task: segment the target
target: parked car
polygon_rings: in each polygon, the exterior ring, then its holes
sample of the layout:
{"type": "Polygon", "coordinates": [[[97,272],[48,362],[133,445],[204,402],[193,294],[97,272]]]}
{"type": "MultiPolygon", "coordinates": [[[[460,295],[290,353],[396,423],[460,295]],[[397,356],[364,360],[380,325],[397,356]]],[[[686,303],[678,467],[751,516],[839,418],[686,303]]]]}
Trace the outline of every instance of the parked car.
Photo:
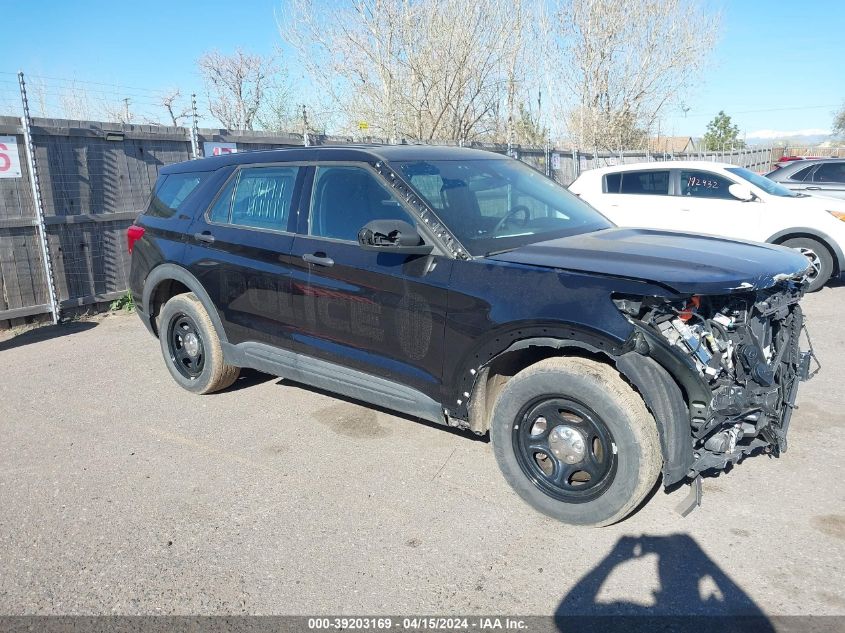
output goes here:
{"type": "Polygon", "coordinates": [[[840,275],[845,269],[845,201],[809,196],[788,189],[782,185],[747,169],[728,164],[703,161],[672,161],[657,163],[643,163],[584,171],[569,188],[619,226],[637,226],[703,233],[782,245],[797,249],[807,257],[812,266],[810,291],[817,291],[832,277],[840,275]]]}
{"type": "Polygon", "coordinates": [[[700,481],[699,473],[723,469],[759,449],[783,452],[799,381],[809,375],[811,352],[798,346],[804,324],[799,303],[805,288],[806,258],[788,248],[653,230],[619,228],[564,188],[516,160],[477,150],[410,146],[353,146],[285,149],[208,158],[163,167],[147,209],[128,230],[132,296],[143,324],[158,338],[165,363],[175,382],[201,395],[229,387],[246,366],[416,417],[490,436],[494,454],[509,485],[534,508],[567,523],[602,526],[625,518],[644,499],[662,474],[664,486],[700,481]]]}
{"type": "Polygon", "coordinates": [[[845,158],[830,158],[824,159],[797,161],[775,170],[765,175],[770,179],[781,184],[791,190],[807,194],[829,196],[845,200],[845,158]]]}

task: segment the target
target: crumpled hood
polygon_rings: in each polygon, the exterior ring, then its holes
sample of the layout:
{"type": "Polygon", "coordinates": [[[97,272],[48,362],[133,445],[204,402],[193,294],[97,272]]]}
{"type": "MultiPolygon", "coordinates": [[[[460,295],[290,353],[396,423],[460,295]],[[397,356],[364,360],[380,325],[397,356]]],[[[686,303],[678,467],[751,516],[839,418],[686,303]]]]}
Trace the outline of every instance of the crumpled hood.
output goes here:
{"type": "Polygon", "coordinates": [[[803,255],[786,247],[680,232],[631,228],[614,228],[536,243],[490,257],[494,260],[643,280],[670,287],[679,293],[717,294],[735,290],[770,287],[781,278],[799,275],[807,269],[808,261],[803,255]]]}

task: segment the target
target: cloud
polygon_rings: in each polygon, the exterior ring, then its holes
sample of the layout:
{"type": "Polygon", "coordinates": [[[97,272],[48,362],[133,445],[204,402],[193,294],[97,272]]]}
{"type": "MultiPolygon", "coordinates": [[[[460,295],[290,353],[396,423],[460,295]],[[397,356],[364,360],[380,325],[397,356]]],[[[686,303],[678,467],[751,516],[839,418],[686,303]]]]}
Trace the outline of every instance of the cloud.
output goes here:
{"type": "Polygon", "coordinates": [[[768,139],[783,138],[803,136],[819,136],[830,135],[830,130],[819,128],[806,128],[808,129],[790,130],[783,130],[763,129],[747,133],[747,138],[755,138],[768,139]]]}

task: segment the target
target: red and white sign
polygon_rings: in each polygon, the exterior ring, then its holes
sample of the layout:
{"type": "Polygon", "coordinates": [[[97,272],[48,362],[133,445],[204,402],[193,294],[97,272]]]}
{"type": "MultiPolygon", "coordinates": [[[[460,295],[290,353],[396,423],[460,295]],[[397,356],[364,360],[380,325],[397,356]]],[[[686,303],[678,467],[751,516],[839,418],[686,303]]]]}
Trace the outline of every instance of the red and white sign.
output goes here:
{"type": "Polygon", "coordinates": [[[217,142],[203,142],[203,153],[205,157],[216,156],[237,153],[237,147],[235,143],[217,142]]]}
{"type": "Polygon", "coordinates": [[[18,152],[16,137],[12,136],[0,136],[0,178],[20,178],[22,174],[18,152]]]}

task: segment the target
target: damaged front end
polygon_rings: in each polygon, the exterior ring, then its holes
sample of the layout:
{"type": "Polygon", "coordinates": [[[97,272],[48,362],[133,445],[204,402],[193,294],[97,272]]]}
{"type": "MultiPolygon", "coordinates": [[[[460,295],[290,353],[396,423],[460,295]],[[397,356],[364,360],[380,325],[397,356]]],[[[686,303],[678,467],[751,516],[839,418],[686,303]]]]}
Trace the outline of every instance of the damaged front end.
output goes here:
{"type": "Polygon", "coordinates": [[[776,456],[787,450],[787,434],[799,382],[810,378],[818,369],[799,303],[806,287],[802,279],[786,279],[766,289],[748,289],[721,295],[697,295],[680,298],[614,296],[614,304],[637,326],[636,348],[642,353],[655,356],[654,345],[670,350],[674,359],[692,375],[684,386],[689,400],[693,461],[687,476],[692,480],[705,471],[722,470],[755,452],[766,451],[776,456]],[[802,351],[801,338],[808,343],[802,351]]]}

